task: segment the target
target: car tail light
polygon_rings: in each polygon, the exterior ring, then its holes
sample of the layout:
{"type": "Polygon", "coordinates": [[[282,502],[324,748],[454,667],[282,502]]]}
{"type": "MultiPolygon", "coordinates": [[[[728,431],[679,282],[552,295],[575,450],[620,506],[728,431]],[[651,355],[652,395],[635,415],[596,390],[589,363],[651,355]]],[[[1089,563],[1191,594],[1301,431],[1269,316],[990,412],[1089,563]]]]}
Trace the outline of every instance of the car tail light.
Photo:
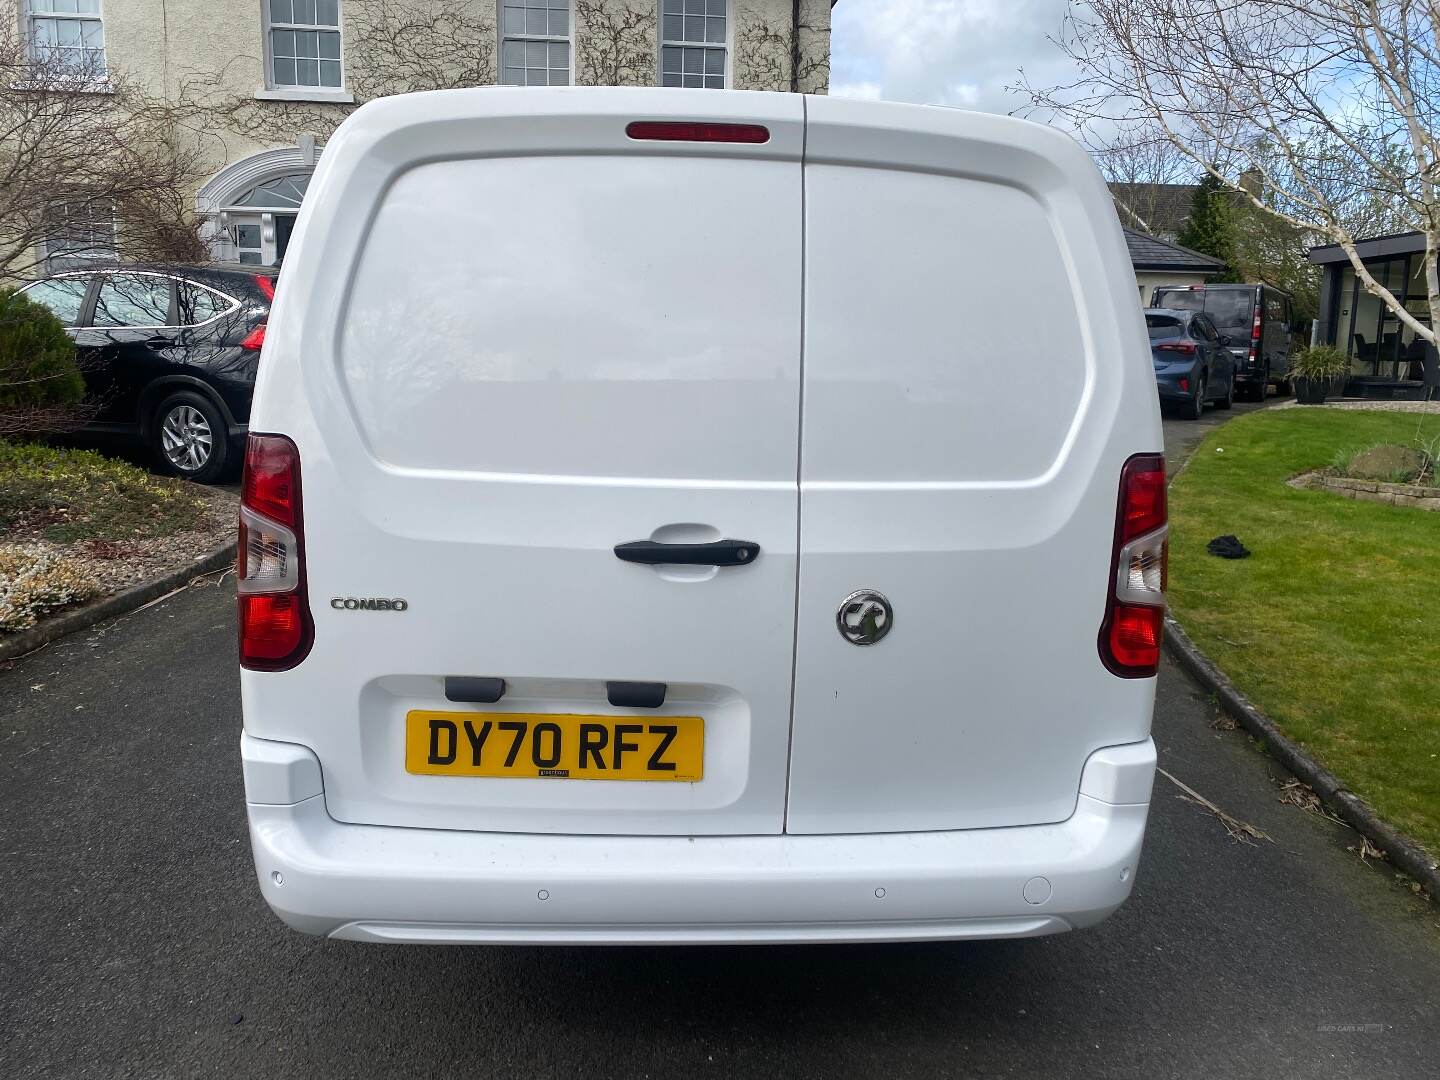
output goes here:
{"type": "Polygon", "coordinates": [[[1164,459],[1159,454],[1139,454],[1128,459],[1122,470],[1106,615],[1099,636],[1100,657],[1108,670],[1122,678],[1149,678],[1158,673],[1163,627],[1168,557],[1168,533],[1164,459]]]}
{"type": "Polygon", "coordinates": [[[1194,355],[1198,349],[1193,342],[1185,341],[1160,343],[1155,346],[1156,350],[1161,351],[1181,353],[1187,355],[1194,355]]]}
{"type": "Polygon", "coordinates": [[[295,667],[305,658],[313,641],[313,626],[305,590],[299,454],[293,443],[282,435],[250,434],[247,441],[242,484],[237,561],[240,666],[251,670],[278,671],[295,667]]]}
{"type": "Polygon", "coordinates": [[[240,343],[241,349],[256,351],[261,350],[266,336],[266,324],[262,323],[254,327],[240,343]]]}
{"type": "Polygon", "coordinates": [[[275,289],[274,278],[264,275],[253,275],[254,282],[264,296],[266,300],[273,303],[275,295],[275,289]]]}
{"type": "Polygon", "coordinates": [[[626,133],[629,138],[639,140],[680,141],[761,144],[769,142],[769,130],[762,125],[706,122],[682,122],[636,121],[627,125],[626,133]]]}

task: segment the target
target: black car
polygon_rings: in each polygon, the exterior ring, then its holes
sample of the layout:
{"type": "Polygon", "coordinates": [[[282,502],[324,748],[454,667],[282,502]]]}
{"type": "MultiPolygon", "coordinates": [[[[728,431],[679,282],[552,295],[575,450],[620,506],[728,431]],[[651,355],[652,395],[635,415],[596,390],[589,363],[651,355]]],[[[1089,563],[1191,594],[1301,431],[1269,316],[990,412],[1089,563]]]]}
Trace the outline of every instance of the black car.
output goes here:
{"type": "Polygon", "coordinates": [[[1255,283],[1251,284],[1213,284],[1156,288],[1152,298],[1153,307],[1203,312],[1220,333],[1231,339],[1229,346],[1234,362],[1238,396],[1252,400],[1264,400],[1267,385],[1274,385],[1282,395],[1290,392],[1289,358],[1292,340],[1292,302],[1289,294],[1272,286],[1255,283]]]}
{"type": "Polygon", "coordinates": [[[1221,409],[1231,409],[1235,394],[1234,361],[1229,348],[1231,338],[1220,334],[1206,314],[1185,310],[1152,308],[1144,311],[1161,404],[1177,406],[1182,416],[1198,420],[1205,404],[1210,403],[1221,409]]]}
{"type": "Polygon", "coordinates": [[[77,344],[77,360],[86,381],[86,400],[93,411],[84,431],[145,441],[162,468],[203,484],[221,479],[237,464],[247,427],[259,355],[275,287],[276,269],[246,265],[152,265],[146,264],[67,271],[27,284],[21,291],[56,314],[77,344]]]}

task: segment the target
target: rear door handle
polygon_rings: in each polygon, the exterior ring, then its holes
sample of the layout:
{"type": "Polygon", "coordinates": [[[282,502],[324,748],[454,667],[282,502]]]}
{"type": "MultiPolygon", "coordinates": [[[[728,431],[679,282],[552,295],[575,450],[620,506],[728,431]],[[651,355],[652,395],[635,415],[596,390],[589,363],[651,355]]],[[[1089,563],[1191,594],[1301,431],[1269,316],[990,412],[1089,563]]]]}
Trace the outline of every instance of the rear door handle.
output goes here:
{"type": "Polygon", "coordinates": [[[646,540],[617,544],[614,549],[615,555],[623,561],[646,564],[668,564],[714,566],[732,566],[749,564],[758,556],[759,546],[752,542],[728,539],[704,543],[663,543],[646,540]]]}

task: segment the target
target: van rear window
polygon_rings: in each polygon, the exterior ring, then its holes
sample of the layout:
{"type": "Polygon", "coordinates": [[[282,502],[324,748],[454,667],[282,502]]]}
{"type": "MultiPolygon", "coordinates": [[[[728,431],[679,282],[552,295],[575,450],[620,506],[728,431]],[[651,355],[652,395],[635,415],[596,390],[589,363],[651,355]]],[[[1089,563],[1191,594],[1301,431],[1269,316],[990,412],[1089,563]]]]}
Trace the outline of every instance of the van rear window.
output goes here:
{"type": "Polygon", "coordinates": [[[1217,290],[1213,289],[1187,290],[1157,292],[1154,301],[1155,306],[1181,310],[1200,311],[1210,316],[1212,322],[1219,328],[1249,328],[1253,317],[1254,296],[1252,291],[1235,289],[1217,290]]]}

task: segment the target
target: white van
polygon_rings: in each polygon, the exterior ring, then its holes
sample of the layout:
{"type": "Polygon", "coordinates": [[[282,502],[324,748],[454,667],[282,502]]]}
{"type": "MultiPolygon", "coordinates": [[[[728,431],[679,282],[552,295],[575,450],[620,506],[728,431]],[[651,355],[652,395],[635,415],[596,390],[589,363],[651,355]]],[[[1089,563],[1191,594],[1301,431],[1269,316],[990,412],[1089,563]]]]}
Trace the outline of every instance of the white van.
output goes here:
{"type": "Polygon", "coordinates": [[[994,115],[794,95],[646,89],[482,89],[394,97],[361,107],[331,139],[308,193],[277,289],[255,396],[243,494],[240,595],[244,773],[253,853],[264,897],[288,925],[307,932],[374,942],[812,942],[1031,936],[1090,925],[1116,910],[1135,882],[1156,757],[1149,735],[1163,611],[1165,512],[1161,433],[1149,352],[1121,231],[1101,177],[1078,146],[1054,130],[994,115]]]}

